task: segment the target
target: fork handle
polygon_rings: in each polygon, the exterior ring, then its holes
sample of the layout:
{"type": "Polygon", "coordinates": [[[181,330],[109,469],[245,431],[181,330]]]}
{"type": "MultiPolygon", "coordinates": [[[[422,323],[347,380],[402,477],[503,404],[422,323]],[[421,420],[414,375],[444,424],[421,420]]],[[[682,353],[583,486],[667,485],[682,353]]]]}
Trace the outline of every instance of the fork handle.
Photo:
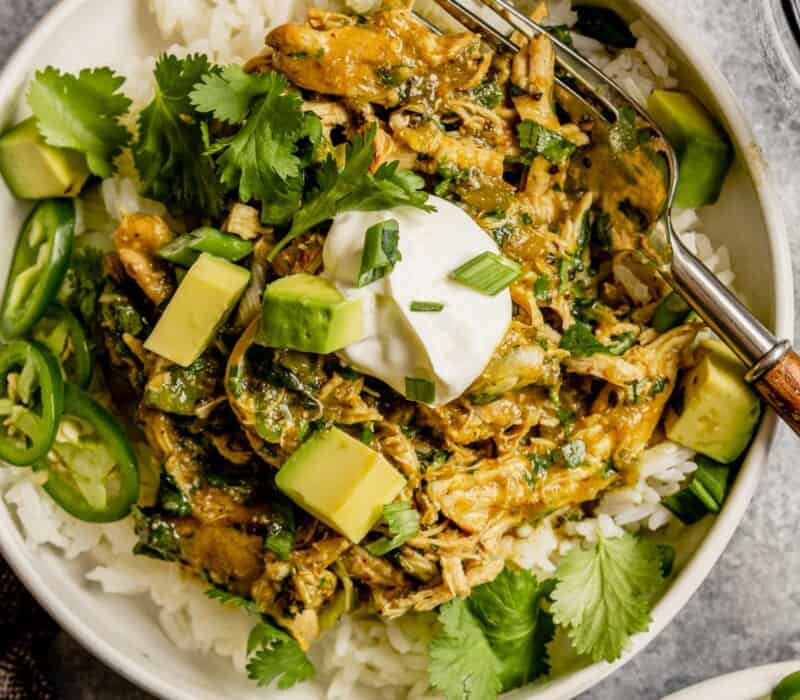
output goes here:
{"type": "MultiPolygon", "coordinates": [[[[663,270],[665,276],[690,305],[742,360],[748,369],[746,378],[784,421],[800,436],[800,357],[792,349],[789,341],[779,341],[707,267],[682,244],[677,234],[671,231],[672,262],[669,270],[663,270]]],[[[669,217],[666,224],[671,228],[669,217]]]]}
{"type": "Polygon", "coordinates": [[[795,432],[800,436],[800,356],[793,350],[789,350],[779,362],[754,382],[754,386],[764,399],[795,432]]]}

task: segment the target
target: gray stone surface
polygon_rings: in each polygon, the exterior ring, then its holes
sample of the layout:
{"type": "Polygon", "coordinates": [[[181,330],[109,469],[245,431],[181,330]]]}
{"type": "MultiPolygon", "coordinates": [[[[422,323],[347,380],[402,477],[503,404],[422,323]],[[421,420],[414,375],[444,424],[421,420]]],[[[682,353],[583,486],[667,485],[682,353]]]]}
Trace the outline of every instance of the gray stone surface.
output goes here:
{"type": "MultiPolygon", "coordinates": [[[[605,682],[583,696],[581,700],[656,700],[666,693],[719,674],[746,667],[800,657],[800,580],[794,578],[800,570],[800,550],[797,543],[800,532],[800,445],[785,431],[771,456],[768,471],[734,539],[707,581],[674,621],[642,654],[605,682]]],[[[800,91],[778,60],[763,19],[768,0],[663,0],[682,24],[700,40],[729,79],[753,125],[770,164],[786,216],[795,262],[795,280],[800,272],[800,91]]],[[[138,700],[148,697],[111,673],[63,634],[52,648],[52,671],[67,700],[119,699],[138,700]]],[[[14,47],[52,4],[54,0],[0,0],[0,66],[6,61],[14,47]]]]}

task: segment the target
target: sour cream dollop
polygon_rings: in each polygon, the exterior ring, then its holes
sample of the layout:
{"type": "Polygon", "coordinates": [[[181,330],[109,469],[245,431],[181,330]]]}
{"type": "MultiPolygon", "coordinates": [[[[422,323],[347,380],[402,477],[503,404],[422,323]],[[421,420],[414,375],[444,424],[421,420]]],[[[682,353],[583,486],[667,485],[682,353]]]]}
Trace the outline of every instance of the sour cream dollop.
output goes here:
{"type": "Polygon", "coordinates": [[[361,297],[367,336],[360,342],[350,345],[340,352],[343,361],[363,373],[382,380],[401,394],[405,394],[406,377],[429,379],[436,387],[435,405],[442,405],[462,395],[484,370],[508,328],[512,317],[511,295],[507,289],[494,296],[488,296],[452,280],[450,276],[454,270],[484,252],[499,250],[491,238],[460,208],[438,197],[431,197],[429,201],[437,210],[430,214],[407,206],[378,212],[346,212],[335,219],[324,246],[324,273],[348,298],[361,297]],[[388,275],[360,289],[357,285],[366,233],[373,225],[393,219],[399,223],[399,248],[402,259],[388,275]],[[442,312],[412,312],[411,305],[414,301],[437,302],[444,305],[442,312]]]}

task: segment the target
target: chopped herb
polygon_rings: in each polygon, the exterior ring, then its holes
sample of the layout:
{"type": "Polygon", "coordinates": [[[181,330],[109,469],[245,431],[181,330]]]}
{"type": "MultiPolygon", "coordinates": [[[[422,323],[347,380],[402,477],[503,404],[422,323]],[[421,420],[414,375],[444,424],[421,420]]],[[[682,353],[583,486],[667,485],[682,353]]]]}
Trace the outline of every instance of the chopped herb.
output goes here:
{"type": "Polygon", "coordinates": [[[652,385],[649,393],[650,397],[654,397],[661,393],[665,391],[668,384],[669,384],[669,380],[664,377],[659,377],[654,381],[652,385]]]}
{"type": "Polygon", "coordinates": [[[502,90],[496,80],[491,79],[485,81],[472,91],[475,100],[481,105],[489,109],[496,109],[504,101],[504,95],[502,90]]]}
{"type": "Polygon", "coordinates": [[[365,234],[365,240],[357,286],[364,287],[383,277],[392,270],[396,263],[402,260],[402,256],[399,250],[399,225],[396,219],[389,219],[370,227],[365,234]]]}
{"type": "Polygon", "coordinates": [[[360,437],[360,441],[369,446],[371,446],[375,443],[376,435],[373,424],[366,424],[362,426],[360,437]]]}
{"type": "Polygon", "coordinates": [[[632,332],[622,334],[612,337],[612,343],[607,348],[608,353],[615,355],[622,355],[639,341],[636,334],[632,332]]]}
{"type": "Polygon", "coordinates": [[[498,246],[498,247],[502,248],[505,242],[514,231],[514,226],[507,224],[493,230],[492,231],[492,235],[498,246]]]}
{"type": "Polygon", "coordinates": [[[432,404],[435,400],[436,396],[436,391],[435,384],[428,379],[405,377],[406,394],[406,398],[411,401],[422,403],[432,404]]]}
{"type": "Polygon", "coordinates": [[[534,284],[534,293],[537,301],[545,303],[551,300],[552,279],[546,275],[540,275],[534,284]]]}
{"type": "Polygon", "coordinates": [[[440,312],[445,308],[445,304],[439,302],[423,301],[412,301],[410,304],[410,310],[413,312],[440,312]]]}
{"type": "Polygon", "coordinates": [[[410,503],[398,502],[384,506],[383,517],[391,535],[391,539],[384,537],[366,546],[367,550],[374,556],[383,556],[396,549],[419,533],[420,519],[419,513],[410,503]]]}
{"type": "Polygon", "coordinates": [[[636,124],[636,113],[631,107],[624,107],[619,110],[618,121],[609,129],[609,144],[613,153],[618,155],[622,153],[632,151],[639,145],[639,141],[636,124]]]}
{"type": "Polygon", "coordinates": [[[556,132],[548,129],[532,121],[524,120],[517,127],[521,149],[530,153],[542,155],[549,161],[556,164],[561,163],[568,159],[576,149],[576,145],[556,132]]]}
{"type": "Polygon", "coordinates": [[[570,433],[576,422],[576,412],[564,407],[559,407],[557,413],[560,423],[566,433],[570,433]]]}
{"type": "Polygon", "coordinates": [[[577,321],[565,331],[561,339],[560,348],[568,351],[573,355],[579,357],[588,357],[598,353],[608,353],[607,348],[597,339],[589,326],[581,321],[577,321]]]}
{"type": "Polygon", "coordinates": [[[556,26],[550,26],[546,27],[547,31],[558,41],[567,46],[571,47],[573,46],[573,42],[570,30],[567,25],[558,25],[556,26]]]}
{"type": "Polygon", "coordinates": [[[604,212],[593,212],[591,222],[591,232],[590,239],[594,245],[604,250],[610,250],[612,243],[612,229],[610,216],[604,212]]]}
{"type": "Polygon", "coordinates": [[[265,547],[274,553],[280,559],[285,561],[289,559],[296,537],[296,524],[293,504],[288,499],[275,497],[271,502],[270,520],[267,529],[268,534],[265,539],[265,547]]]}
{"type": "Polygon", "coordinates": [[[507,288],[522,275],[522,269],[519,264],[501,255],[487,251],[469,261],[451,273],[451,278],[464,285],[489,296],[495,296],[507,288]]]}

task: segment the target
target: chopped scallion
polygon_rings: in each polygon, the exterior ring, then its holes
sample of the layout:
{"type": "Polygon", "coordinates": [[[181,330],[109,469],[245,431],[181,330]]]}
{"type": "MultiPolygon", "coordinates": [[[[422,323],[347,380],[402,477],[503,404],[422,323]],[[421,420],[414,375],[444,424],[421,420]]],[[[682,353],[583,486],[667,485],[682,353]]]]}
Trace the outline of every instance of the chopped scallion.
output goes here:
{"type": "Polygon", "coordinates": [[[399,248],[399,225],[396,220],[390,219],[379,223],[369,228],[365,235],[365,241],[358,280],[358,287],[364,287],[385,276],[402,258],[399,248]]]}
{"type": "Polygon", "coordinates": [[[519,264],[501,255],[491,252],[485,252],[466,263],[454,271],[450,276],[456,281],[489,296],[494,296],[507,288],[522,275],[522,269],[519,264]]]}
{"type": "Polygon", "coordinates": [[[436,397],[435,384],[429,380],[425,379],[406,377],[405,381],[406,389],[406,398],[411,401],[430,404],[434,402],[436,397]]]}
{"type": "Polygon", "coordinates": [[[445,305],[439,302],[421,301],[412,301],[410,304],[410,310],[413,312],[440,312],[444,309],[445,305]]]}

